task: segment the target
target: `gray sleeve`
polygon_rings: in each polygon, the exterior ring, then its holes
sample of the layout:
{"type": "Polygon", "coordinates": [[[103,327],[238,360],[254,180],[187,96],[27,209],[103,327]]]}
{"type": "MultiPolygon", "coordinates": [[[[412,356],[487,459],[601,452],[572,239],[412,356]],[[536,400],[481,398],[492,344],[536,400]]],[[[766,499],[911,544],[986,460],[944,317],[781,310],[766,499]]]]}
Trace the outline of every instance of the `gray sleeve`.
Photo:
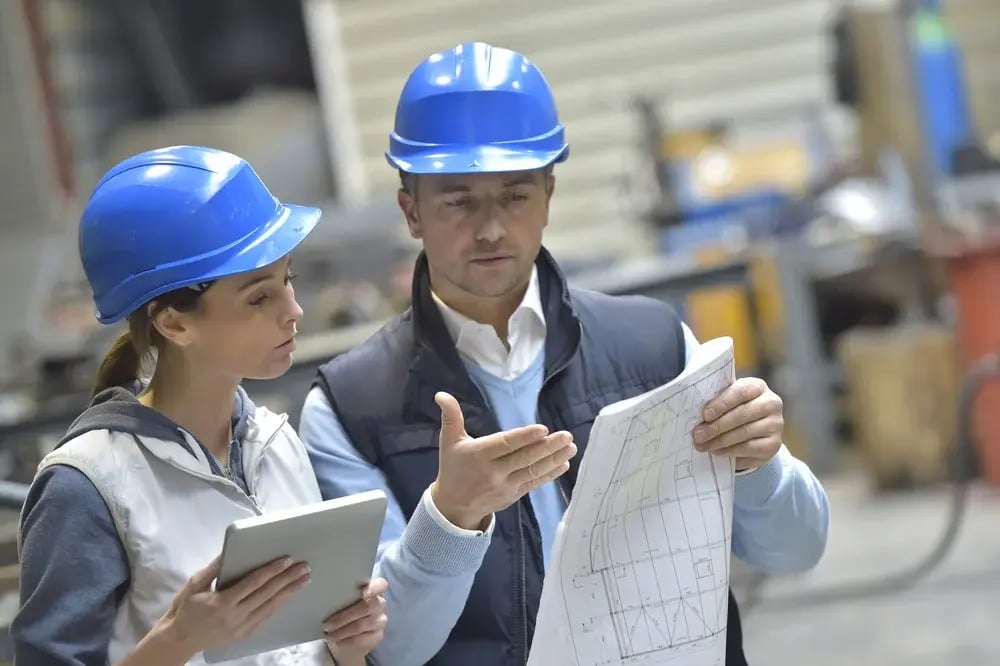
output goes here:
{"type": "Polygon", "coordinates": [[[19,609],[11,625],[10,632],[16,663],[34,666],[104,666],[107,662],[108,646],[118,606],[129,586],[130,572],[127,557],[106,504],[96,488],[84,474],[72,467],[57,465],[42,471],[32,484],[23,511],[19,609]]]}

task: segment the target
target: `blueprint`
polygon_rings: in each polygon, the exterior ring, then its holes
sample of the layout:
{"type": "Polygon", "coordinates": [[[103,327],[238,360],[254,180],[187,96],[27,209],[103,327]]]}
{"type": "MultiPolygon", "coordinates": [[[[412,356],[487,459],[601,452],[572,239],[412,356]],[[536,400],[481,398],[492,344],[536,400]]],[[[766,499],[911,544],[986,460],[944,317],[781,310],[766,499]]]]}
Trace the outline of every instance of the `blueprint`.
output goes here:
{"type": "Polygon", "coordinates": [[[695,451],[691,431],[700,422],[703,405],[734,381],[733,347],[731,338],[717,338],[701,345],[681,375],[669,383],[633,399],[606,406],[595,421],[570,504],[559,527],[544,585],[528,666],[601,666],[623,664],[642,666],[724,666],[725,657],[734,477],[733,459],[695,451]]]}

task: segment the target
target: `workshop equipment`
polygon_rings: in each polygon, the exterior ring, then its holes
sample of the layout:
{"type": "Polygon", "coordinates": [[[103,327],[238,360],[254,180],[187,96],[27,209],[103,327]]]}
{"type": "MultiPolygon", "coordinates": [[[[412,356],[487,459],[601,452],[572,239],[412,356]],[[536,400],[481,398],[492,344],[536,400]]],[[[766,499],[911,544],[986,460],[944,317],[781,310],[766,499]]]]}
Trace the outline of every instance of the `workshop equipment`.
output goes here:
{"type": "Polygon", "coordinates": [[[917,323],[875,328],[859,327],[843,335],[838,342],[837,355],[842,367],[854,444],[877,488],[881,490],[918,486],[943,480],[948,476],[948,462],[953,454],[959,377],[956,337],[948,327],[933,323],[917,323]]]}
{"type": "Polygon", "coordinates": [[[922,123],[932,168],[937,177],[947,176],[955,173],[955,155],[964,147],[974,143],[972,123],[963,74],[963,66],[959,48],[942,14],[939,0],[922,0],[913,18],[913,46],[922,113],[922,123]]]}
{"type": "MultiPolygon", "coordinates": [[[[952,292],[957,306],[958,322],[958,334],[963,362],[968,365],[1000,348],[1000,297],[995,293],[1000,280],[1000,230],[995,228],[976,238],[969,237],[953,239],[948,243],[937,246],[934,251],[944,260],[952,292]]],[[[974,408],[973,426],[977,441],[980,464],[984,478],[993,485],[1000,485],[1000,382],[992,381],[984,386],[974,408]]]]}

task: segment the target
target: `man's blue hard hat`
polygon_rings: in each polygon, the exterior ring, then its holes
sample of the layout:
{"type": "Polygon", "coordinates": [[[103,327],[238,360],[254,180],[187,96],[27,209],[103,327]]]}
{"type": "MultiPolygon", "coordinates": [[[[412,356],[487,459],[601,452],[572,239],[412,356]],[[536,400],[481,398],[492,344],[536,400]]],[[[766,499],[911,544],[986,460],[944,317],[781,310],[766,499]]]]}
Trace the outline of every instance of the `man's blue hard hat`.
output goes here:
{"type": "Polygon", "coordinates": [[[261,268],[286,256],[313,230],[322,213],[317,208],[280,204],[245,160],[227,152],[206,147],[176,146],[143,152],[126,159],[108,171],[97,184],[83,212],[79,228],[79,253],[94,296],[97,320],[107,325],[118,321],[157,296],[173,290],[261,268]]]}
{"type": "Polygon", "coordinates": [[[396,110],[394,131],[390,135],[386,158],[392,166],[411,174],[501,172],[537,169],[566,159],[569,151],[552,92],[540,70],[522,54],[483,43],[464,43],[450,50],[431,55],[414,69],[405,83],[396,110]]]}

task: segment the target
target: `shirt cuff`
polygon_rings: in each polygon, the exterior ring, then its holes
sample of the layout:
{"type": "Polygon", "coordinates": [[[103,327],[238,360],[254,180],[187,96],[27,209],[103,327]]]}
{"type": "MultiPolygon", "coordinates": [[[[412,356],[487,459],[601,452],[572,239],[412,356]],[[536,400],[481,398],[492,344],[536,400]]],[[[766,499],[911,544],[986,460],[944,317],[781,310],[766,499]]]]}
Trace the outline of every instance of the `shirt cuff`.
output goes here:
{"type": "Polygon", "coordinates": [[[778,453],[760,467],[738,474],[736,480],[734,501],[736,505],[749,508],[762,506],[772,497],[780,485],[784,471],[783,458],[785,454],[785,448],[783,444],[778,453]]]}
{"type": "Polygon", "coordinates": [[[495,525],[495,515],[491,514],[489,523],[485,530],[466,530],[455,525],[446,519],[436,506],[429,488],[424,493],[422,499],[425,508],[430,515],[440,527],[454,536],[469,537],[474,537],[491,536],[495,525]]]}

